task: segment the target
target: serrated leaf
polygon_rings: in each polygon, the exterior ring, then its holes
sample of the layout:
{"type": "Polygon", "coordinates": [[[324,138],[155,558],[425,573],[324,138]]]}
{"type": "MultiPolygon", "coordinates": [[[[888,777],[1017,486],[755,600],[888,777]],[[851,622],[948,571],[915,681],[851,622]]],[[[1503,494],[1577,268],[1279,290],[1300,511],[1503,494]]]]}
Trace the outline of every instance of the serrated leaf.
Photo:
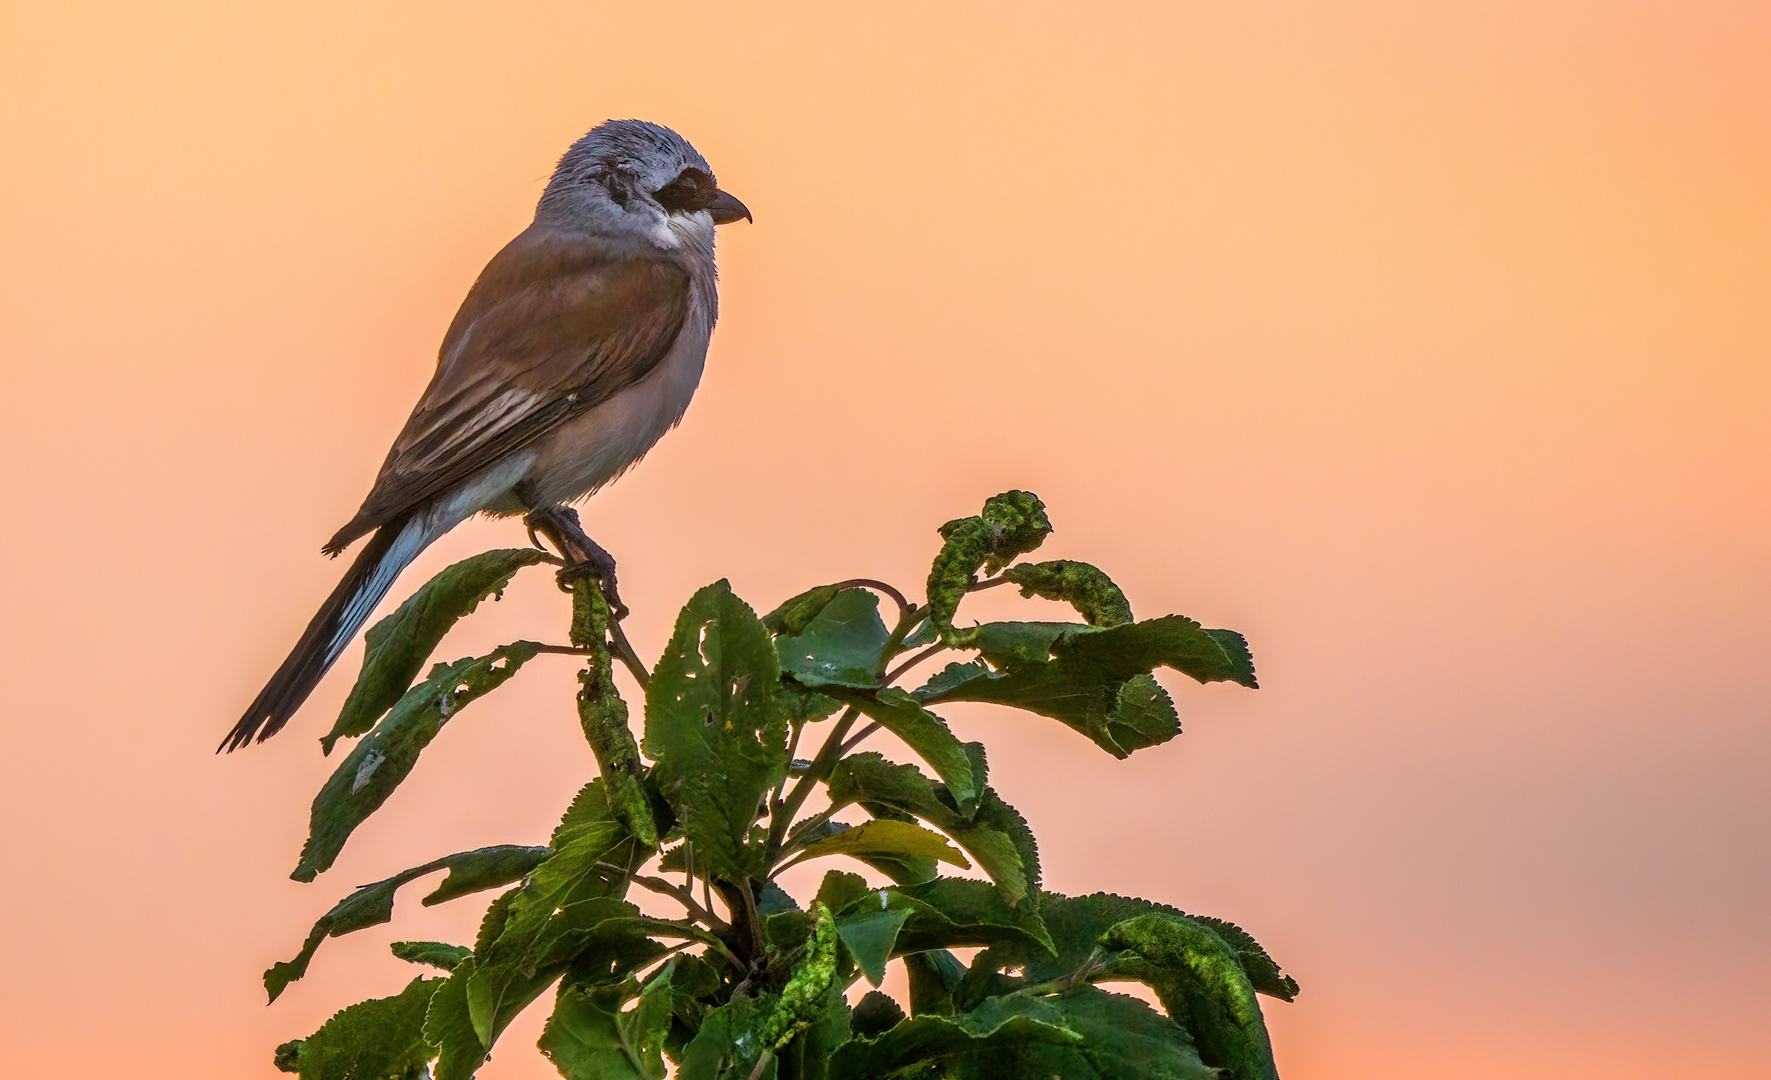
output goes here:
{"type": "MultiPolygon", "coordinates": [[[[406,870],[389,878],[360,887],[341,900],[317,920],[296,957],[289,961],[276,963],[264,973],[264,982],[273,1003],[289,984],[303,977],[319,945],[328,937],[337,937],[391,920],[396,892],[400,887],[422,876],[461,865],[484,866],[508,849],[531,851],[512,844],[458,853],[406,870]]],[[[477,888],[488,888],[501,883],[488,881],[477,888]]],[[[434,893],[423,902],[434,903],[434,893]]]]}
{"type": "Polygon", "coordinates": [[[624,1013],[621,1006],[631,998],[631,984],[624,987],[562,985],[538,1046],[566,1080],[663,1080],[662,1045],[671,1014],[672,994],[668,972],[663,972],[648,984],[635,1008],[624,1013]]]}
{"type": "Polygon", "coordinates": [[[1277,1080],[1277,1072],[1256,992],[1231,948],[1210,928],[1192,919],[1152,912],[1114,925],[1101,936],[1100,947],[1106,954],[1099,980],[1132,979],[1150,985],[1170,1017],[1191,1033],[1205,1064],[1226,1070],[1227,1080],[1277,1080]]]}
{"type": "Polygon", "coordinates": [[[1062,994],[1035,998],[1017,995],[985,1001],[973,1015],[973,1022],[981,1026],[1008,1016],[1023,1016],[1060,1026],[1083,1037],[1078,1044],[1024,1042],[985,1052],[950,1057],[948,1067],[954,1080],[994,1080],[1001,1077],[1061,1077],[1065,1080],[1215,1080],[1217,1072],[1203,1063],[1187,1033],[1174,1022],[1135,998],[1082,986],[1062,994]]]}
{"type": "Polygon", "coordinates": [[[464,959],[438,989],[431,1000],[425,1017],[423,1034],[427,1043],[436,1050],[437,1057],[433,1072],[434,1080],[470,1080],[487,1059],[487,1050],[475,1033],[467,1007],[466,988],[474,972],[474,961],[471,956],[464,959]]]}
{"type": "Polygon", "coordinates": [[[911,1014],[917,1016],[932,1014],[951,1015],[955,1012],[954,994],[965,974],[965,966],[947,949],[932,949],[906,955],[902,958],[906,973],[908,998],[911,1014]]]}
{"type": "Polygon", "coordinates": [[[520,569],[547,559],[547,554],[533,548],[492,550],[455,563],[433,577],[389,615],[370,628],[365,637],[365,653],[362,669],[332,730],[320,742],[328,755],[339,738],[363,734],[407,692],[437,645],[459,619],[471,613],[484,598],[501,592],[520,569]]]}
{"type": "Polygon", "coordinates": [[[816,901],[823,904],[833,912],[841,913],[862,896],[872,891],[861,875],[839,870],[831,870],[826,872],[815,897],[816,901]]]}
{"type": "Polygon", "coordinates": [[[1016,558],[1037,548],[1053,530],[1040,499],[1025,491],[1009,491],[987,500],[980,515],[948,522],[939,529],[944,542],[931,567],[927,585],[929,622],[950,641],[954,632],[953,616],[980,568],[991,574],[1016,558]]]}
{"type": "MultiPolygon", "coordinates": [[[[919,1075],[944,1075],[949,1064],[983,1055],[995,1057],[1025,1045],[1078,1046],[1084,1038],[1055,1020],[1021,1015],[981,1018],[971,1014],[947,1015],[928,1013],[905,1020],[875,1039],[856,1038],[838,1049],[832,1061],[831,1073],[849,1080],[884,1080],[888,1077],[918,1075],[910,1070],[918,1065],[927,1070],[919,1075]]],[[[1006,1072],[997,1074],[1005,1077],[1038,1075],[1006,1072]]]]}
{"type": "Polygon", "coordinates": [[[408,962],[436,967],[445,971],[453,971],[466,959],[472,955],[471,948],[435,941],[396,941],[389,946],[394,956],[408,962]]]}
{"type": "Polygon", "coordinates": [[[843,829],[800,849],[794,863],[831,855],[850,855],[857,858],[888,857],[897,860],[916,858],[931,858],[967,869],[971,865],[944,836],[913,824],[887,819],[877,818],[859,825],[843,829]]]}
{"type": "Polygon", "coordinates": [[[851,1030],[854,1035],[870,1038],[876,1038],[906,1018],[903,1008],[890,996],[877,990],[867,992],[855,1005],[851,1019],[851,1030]]]}
{"type": "Polygon", "coordinates": [[[465,853],[451,864],[449,873],[436,889],[421,900],[422,906],[432,906],[462,896],[518,881],[548,857],[550,849],[544,846],[499,845],[465,853]]]}
{"type": "Polygon", "coordinates": [[[780,681],[779,663],[773,641],[758,619],[723,580],[699,591],[683,610],[647,690],[645,752],[654,760],[653,779],[674,811],[683,834],[694,846],[697,870],[727,882],[762,875],[762,852],[747,843],[762,795],[785,777],[788,720],[778,700],[780,681]]]}
{"type": "Polygon", "coordinates": [[[898,955],[938,949],[988,946],[1009,940],[1046,953],[1052,946],[1039,915],[1030,905],[1010,906],[991,883],[961,878],[940,878],[926,883],[871,891],[851,901],[846,910],[835,913],[841,918],[860,910],[899,909],[909,911],[894,948],[898,955]]]}
{"type": "Polygon", "coordinates": [[[1116,757],[1125,758],[1136,750],[1168,741],[1180,732],[1179,719],[1165,690],[1147,673],[1122,679],[1091,661],[1065,657],[1045,664],[1023,663],[997,672],[981,661],[950,665],[913,693],[926,704],[971,701],[1008,705],[1061,721],[1116,757]]]}
{"type": "Polygon", "coordinates": [[[817,688],[831,686],[871,689],[879,682],[878,670],[890,633],[879,614],[879,598],[867,589],[851,588],[840,591],[797,633],[784,634],[775,641],[783,671],[805,687],[817,688]]]}
{"type": "Polygon", "coordinates": [[[338,1012],[294,1050],[295,1063],[303,1080],[413,1080],[422,1075],[433,1052],[422,1037],[428,1002],[444,980],[420,977],[412,981],[399,995],[363,1001],[338,1012]]]}
{"type": "Polygon", "coordinates": [[[870,694],[834,688],[831,695],[852,706],[900,739],[932,768],[947,786],[960,813],[969,817],[983,788],[982,777],[974,775],[972,756],[943,720],[901,689],[889,687],[870,694]]]}
{"type": "Polygon", "coordinates": [[[476,1036],[489,1050],[504,1027],[564,971],[564,961],[540,967],[534,952],[554,913],[576,901],[601,897],[612,889],[605,871],[597,869],[602,857],[628,837],[619,822],[603,821],[577,826],[558,843],[550,856],[531,871],[522,885],[507,895],[501,922],[489,942],[475,944],[476,969],[468,985],[467,1001],[476,1036]]]}
{"type": "MultiPolygon", "coordinates": [[[[736,997],[709,1011],[696,1035],[687,1045],[678,1064],[678,1080],[750,1080],[766,1046],[761,1037],[761,1029],[774,1005],[774,994],[763,993],[752,997],[736,997]]],[[[775,1062],[771,1062],[755,1080],[771,1080],[776,1075],[775,1062]]]]}
{"type": "Polygon", "coordinates": [[[1202,924],[1225,942],[1257,991],[1290,1002],[1299,991],[1296,980],[1288,976],[1251,935],[1237,925],[1212,917],[1192,914],[1165,904],[1103,892],[1074,897],[1049,892],[1042,894],[1040,910],[1056,948],[1056,955],[1045,957],[1001,947],[993,950],[1003,966],[1024,964],[1029,981],[1040,982],[1069,975],[1081,967],[1095,951],[1101,935],[1115,925],[1153,912],[1202,924]]]}
{"type": "MultiPolygon", "coordinates": [[[[912,765],[894,764],[875,752],[852,754],[834,767],[827,783],[831,802],[838,807],[857,802],[876,814],[883,808],[918,817],[948,834],[989,874],[1011,905],[1020,903],[1039,883],[1039,869],[1036,846],[1023,818],[987,787],[970,820],[960,815],[947,789],[933,782],[912,765]]],[[[973,750],[978,773],[984,772],[982,754],[973,750]]]]}
{"type": "Polygon", "coordinates": [[[1115,626],[1133,621],[1131,608],[1122,590],[1102,571],[1090,564],[1071,560],[1054,560],[1044,562],[1011,566],[1001,576],[1019,586],[1023,597],[1038,596],[1047,599],[1071,604],[1088,624],[1095,626],[1115,626]]]}
{"type": "Polygon", "coordinates": [[[798,635],[808,626],[841,591],[835,584],[814,587],[789,599],[760,619],[770,634],[798,635]]]}
{"type": "Polygon", "coordinates": [[[886,964],[893,952],[898,932],[909,915],[908,909],[883,908],[875,911],[860,910],[852,912],[836,922],[838,935],[866,979],[877,989],[884,979],[886,964]]]}
{"type": "Polygon", "coordinates": [[[504,682],[541,649],[534,642],[514,642],[481,657],[464,659],[448,665],[438,665],[424,682],[407,691],[387,714],[341,763],[313,801],[310,819],[310,833],[292,878],[306,883],[331,866],[352,832],[388,799],[416,764],[419,755],[455,713],[504,682]]]}

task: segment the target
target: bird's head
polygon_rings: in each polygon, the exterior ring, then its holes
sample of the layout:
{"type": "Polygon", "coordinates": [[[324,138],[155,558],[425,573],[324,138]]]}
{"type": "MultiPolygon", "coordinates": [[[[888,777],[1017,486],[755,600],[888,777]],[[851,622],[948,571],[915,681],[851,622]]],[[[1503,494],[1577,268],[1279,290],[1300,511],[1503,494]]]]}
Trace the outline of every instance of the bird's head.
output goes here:
{"type": "Polygon", "coordinates": [[[584,210],[612,207],[623,213],[663,219],[706,213],[714,225],[752,219],[743,202],[718,188],[711,167],[695,148],[670,128],[638,120],[612,120],[602,123],[572,145],[562,157],[541,198],[541,209],[584,210]]]}

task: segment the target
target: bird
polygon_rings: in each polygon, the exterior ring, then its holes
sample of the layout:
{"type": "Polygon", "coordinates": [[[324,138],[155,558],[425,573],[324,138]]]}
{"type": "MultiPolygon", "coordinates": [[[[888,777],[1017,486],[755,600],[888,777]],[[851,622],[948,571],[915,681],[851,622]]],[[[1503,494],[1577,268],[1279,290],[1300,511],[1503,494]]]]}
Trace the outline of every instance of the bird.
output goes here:
{"type": "Polygon", "coordinates": [[[232,751],[282,730],[383,600],[401,571],[435,540],[473,515],[524,516],[529,526],[577,548],[590,572],[613,586],[613,560],[585,535],[571,506],[625,472],[680,422],[699,383],[718,310],[714,228],[753,217],[743,202],[720,188],[705,158],[672,129],[642,120],[608,120],[567,148],[540,196],[532,223],[492,258],[469,290],[441,343],[436,371],[399,434],[360,509],[321,549],[334,557],[365,536],[367,541],[281,665],[217,749],[232,751]]]}

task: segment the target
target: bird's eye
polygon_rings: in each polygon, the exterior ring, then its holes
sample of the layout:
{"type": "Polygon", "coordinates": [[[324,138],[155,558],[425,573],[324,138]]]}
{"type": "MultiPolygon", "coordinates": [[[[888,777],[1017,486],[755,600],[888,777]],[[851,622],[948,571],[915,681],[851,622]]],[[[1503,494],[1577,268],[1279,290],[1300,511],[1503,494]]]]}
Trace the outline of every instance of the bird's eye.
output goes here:
{"type": "Polygon", "coordinates": [[[703,170],[691,167],[684,170],[673,180],[656,191],[653,196],[666,211],[677,212],[688,212],[704,209],[711,204],[716,195],[717,189],[711,176],[703,170]]]}

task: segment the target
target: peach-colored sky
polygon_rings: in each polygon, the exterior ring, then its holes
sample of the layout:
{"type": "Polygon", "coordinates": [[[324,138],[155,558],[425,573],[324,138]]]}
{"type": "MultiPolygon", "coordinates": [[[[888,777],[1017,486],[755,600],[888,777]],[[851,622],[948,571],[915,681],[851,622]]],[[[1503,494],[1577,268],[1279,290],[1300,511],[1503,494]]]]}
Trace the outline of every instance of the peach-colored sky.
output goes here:
{"type": "MultiPolygon", "coordinates": [[[[567,705],[571,667],[544,659],[440,737],[416,775],[315,886],[286,880],[326,764],[313,744],[344,695],[353,653],[283,738],[227,759],[209,754],[340,572],[316,548],[353,511],[428,372],[443,328],[483,261],[521,227],[558,152],[603,117],[639,115],[682,130],[758,218],[722,233],[724,319],[687,423],[587,512],[594,533],[621,558],[637,645],[652,654],[691,589],[723,575],[760,607],[811,583],[864,573],[916,585],[943,522],[1010,485],[1041,492],[1059,529],[1047,552],[1098,561],[1146,614],[1178,611],[1249,634],[1265,689],[1175,685],[1187,734],[1120,765],[1060,727],[956,710],[956,726],[991,740],[995,781],[1040,831],[1050,887],[1144,894],[1248,926],[1304,984],[1297,1003],[1268,1007],[1283,1073],[1296,1078],[1689,1077],[1771,1072],[1769,964],[1771,630],[1771,8],[1756,2],[1058,5],[13,4],[0,11],[0,422],[10,579],[0,633],[11,671],[0,761],[0,1036],[6,1076],[271,1077],[270,1048],[410,976],[386,940],[471,934],[472,901],[428,912],[403,899],[394,926],[327,943],[308,978],[267,1010],[257,980],[347,888],[448,850],[541,837],[592,764],[567,705]]],[[[444,646],[452,655],[559,625],[560,601],[540,579],[520,584],[444,646]]],[[[434,548],[405,582],[478,548],[520,542],[516,525],[472,524],[434,548]]],[[[551,1076],[528,1026],[507,1034],[486,1080],[551,1076]]]]}

